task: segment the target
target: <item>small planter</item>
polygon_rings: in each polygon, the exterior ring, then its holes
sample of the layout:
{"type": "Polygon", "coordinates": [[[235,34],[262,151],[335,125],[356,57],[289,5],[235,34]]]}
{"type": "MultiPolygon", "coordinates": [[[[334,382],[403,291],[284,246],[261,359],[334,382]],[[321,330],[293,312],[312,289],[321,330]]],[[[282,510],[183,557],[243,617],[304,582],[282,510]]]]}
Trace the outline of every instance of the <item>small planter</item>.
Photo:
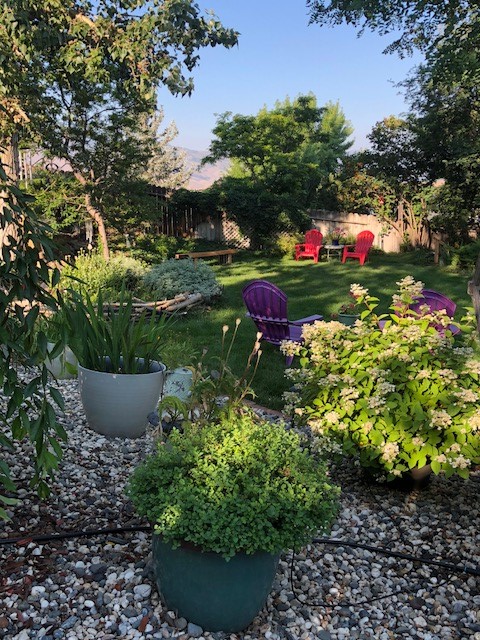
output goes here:
{"type": "Polygon", "coordinates": [[[331,244],[334,246],[339,246],[339,242],[341,242],[337,239],[333,239],[331,244]]]}
{"type": "MultiPolygon", "coordinates": [[[[430,483],[432,472],[431,466],[429,464],[420,468],[416,467],[405,472],[400,476],[388,482],[385,481],[381,482],[382,486],[396,490],[407,492],[424,488],[430,483]]],[[[378,476],[367,468],[363,468],[363,477],[370,483],[378,484],[378,476]]]]}
{"type": "Polygon", "coordinates": [[[145,432],[147,424],[147,417],[156,407],[162,391],[166,369],[165,365],[155,362],[151,365],[149,373],[135,374],[122,374],[101,372],[87,369],[79,365],[78,370],[79,388],[81,398],[89,426],[95,431],[101,434],[112,437],[137,438],[145,432]]]}
{"type": "Polygon", "coordinates": [[[192,370],[182,367],[173,370],[167,371],[163,392],[163,396],[174,396],[185,402],[188,399],[192,385],[193,375],[192,370]]]}
{"type": "Polygon", "coordinates": [[[155,575],[158,589],[169,609],[178,610],[179,615],[209,631],[222,631],[228,633],[234,633],[242,630],[249,625],[264,605],[271,588],[278,564],[279,556],[261,552],[250,555],[239,553],[227,561],[220,554],[203,551],[189,544],[174,549],[154,533],[152,548],[155,575]]]}
{"type": "Polygon", "coordinates": [[[345,314],[339,313],[338,316],[338,322],[339,322],[347,326],[351,326],[361,317],[357,314],[345,314]]]}
{"type": "MultiPolygon", "coordinates": [[[[77,368],[78,363],[77,359],[69,347],[67,345],[63,352],[58,356],[52,359],[47,358],[46,362],[46,366],[50,373],[57,379],[71,379],[76,377],[76,371],[73,370],[77,368]]],[[[50,351],[54,348],[54,343],[47,343],[48,350],[50,351]]]]}

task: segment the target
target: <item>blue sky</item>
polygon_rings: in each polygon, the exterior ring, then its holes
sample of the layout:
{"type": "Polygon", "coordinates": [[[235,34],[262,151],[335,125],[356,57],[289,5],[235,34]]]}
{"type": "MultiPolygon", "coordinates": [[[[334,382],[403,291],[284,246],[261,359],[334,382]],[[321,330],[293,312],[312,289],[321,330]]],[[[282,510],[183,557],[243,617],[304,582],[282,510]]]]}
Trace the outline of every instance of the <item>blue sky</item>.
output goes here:
{"type": "Polygon", "coordinates": [[[381,52],[393,38],[367,33],[358,39],[355,29],[346,26],[324,27],[309,25],[305,2],[301,0],[210,0],[211,4],[206,5],[200,0],[201,9],[213,9],[224,25],[240,31],[239,46],[228,50],[218,47],[201,51],[199,65],[193,72],[195,89],[191,97],[172,97],[166,88],[159,91],[158,102],[164,109],[166,124],[174,119],[180,132],[174,145],[199,150],[206,150],[211,140],[217,114],[227,111],[244,114],[255,114],[262,106],[272,107],[276,100],[311,92],[317,96],[318,104],[322,105],[329,101],[339,102],[346,116],[354,128],[354,150],[367,146],[366,136],[376,122],[391,114],[399,115],[407,110],[402,94],[394,85],[405,78],[411,68],[421,60],[419,56],[401,61],[396,55],[385,55],[381,52]]]}

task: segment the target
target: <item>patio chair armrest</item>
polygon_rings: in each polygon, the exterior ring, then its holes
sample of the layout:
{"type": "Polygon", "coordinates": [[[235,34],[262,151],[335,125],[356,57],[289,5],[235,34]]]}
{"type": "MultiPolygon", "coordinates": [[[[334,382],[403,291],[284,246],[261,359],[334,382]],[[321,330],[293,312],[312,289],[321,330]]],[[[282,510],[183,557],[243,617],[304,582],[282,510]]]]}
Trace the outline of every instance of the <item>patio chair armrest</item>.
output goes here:
{"type": "Polygon", "coordinates": [[[344,245],[344,247],[342,248],[346,249],[355,248],[355,245],[351,244],[347,244],[349,245],[344,245]]]}
{"type": "Polygon", "coordinates": [[[298,243],[295,245],[295,249],[304,249],[306,245],[305,243],[298,243]]]}
{"type": "Polygon", "coordinates": [[[321,315],[316,314],[307,317],[292,321],[289,321],[289,323],[298,326],[300,326],[304,324],[311,324],[317,321],[323,320],[323,316],[321,315]]]}

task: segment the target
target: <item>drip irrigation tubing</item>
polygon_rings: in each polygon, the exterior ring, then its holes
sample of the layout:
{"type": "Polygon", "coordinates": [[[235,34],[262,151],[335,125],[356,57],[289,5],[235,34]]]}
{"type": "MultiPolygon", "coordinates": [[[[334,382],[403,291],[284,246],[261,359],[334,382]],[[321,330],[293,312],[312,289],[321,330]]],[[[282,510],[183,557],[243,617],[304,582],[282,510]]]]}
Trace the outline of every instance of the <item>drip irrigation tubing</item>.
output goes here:
{"type": "Polygon", "coordinates": [[[480,577],[480,567],[469,567],[465,562],[464,566],[440,560],[435,560],[421,556],[414,556],[400,552],[390,550],[384,547],[377,547],[370,545],[337,539],[323,538],[317,538],[313,540],[313,544],[321,544],[337,546],[345,546],[365,550],[373,553],[377,553],[400,559],[441,568],[457,573],[464,573],[475,576],[480,577]]]}
{"type": "MultiPolygon", "coordinates": [[[[464,573],[478,577],[480,577],[480,567],[471,567],[466,564],[462,565],[448,562],[441,560],[436,560],[421,556],[419,557],[388,549],[384,547],[377,547],[361,543],[333,538],[315,538],[312,544],[320,544],[347,547],[365,550],[375,554],[381,554],[400,559],[445,569],[457,573],[464,573]]],[[[45,542],[83,537],[90,537],[100,535],[111,535],[123,533],[142,532],[147,532],[152,531],[152,527],[144,525],[135,525],[137,526],[62,532],[63,533],[40,534],[30,534],[26,533],[20,537],[0,539],[0,546],[34,542],[45,542]]]]}

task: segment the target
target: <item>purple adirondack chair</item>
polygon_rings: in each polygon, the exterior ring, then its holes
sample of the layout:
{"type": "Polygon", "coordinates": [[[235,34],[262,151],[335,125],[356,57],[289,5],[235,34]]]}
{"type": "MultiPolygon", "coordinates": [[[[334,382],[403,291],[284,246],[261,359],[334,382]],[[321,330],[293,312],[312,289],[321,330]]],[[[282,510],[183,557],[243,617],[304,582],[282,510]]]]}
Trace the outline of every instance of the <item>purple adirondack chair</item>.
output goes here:
{"type": "MultiPolygon", "coordinates": [[[[423,289],[422,291],[422,295],[417,297],[413,303],[408,308],[416,313],[421,314],[424,308],[427,307],[431,311],[445,310],[447,314],[450,318],[453,318],[456,308],[456,303],[443,294],[440,293],[433,290],[423,289]]],[[[462,331],[454,325],[449,325],[448,328],[453,335],[458,335],[462,331]]],[[[382,330],[386,321],[384,320],[379,322],[379,326],[382,330]]],[[[435,327],[440,331],[443,331],[443,326],[439,325],[435,327]]]]}
{"type": "MultiPolygon", "coordinates": [[[[248,311],[246,315],[252,319],[257,327],[258,331],[262,333],[262,339],[275,345],[279,346],[283,340],[298,342],[303,342],[302,333],[302,326],[323,319],[323,315],[314,315],[293,321],[288,320],[287,309],[287,295],[273,284],[265,280],[255,280],[245,286],[242,292],[243,299],[248,311]]],[[[286,356],[286,366],[292,364],[293,356],[286,356]]]]}
{"type": "MultiPolygon", "coordinates": [[[[451,318],[453,318],[456,308],[456,303],[443,294],[440,293],[433,290],[423,289],[422,293],[410,307],[410,309],[416,312],[420,312],[422,307],[426,306],[432,311],[446,310],[447,315],[451,318]]],[[[459,328],[454,325],[449,325],[448,328],[454,336],[461,332],[459,328]]]]}

